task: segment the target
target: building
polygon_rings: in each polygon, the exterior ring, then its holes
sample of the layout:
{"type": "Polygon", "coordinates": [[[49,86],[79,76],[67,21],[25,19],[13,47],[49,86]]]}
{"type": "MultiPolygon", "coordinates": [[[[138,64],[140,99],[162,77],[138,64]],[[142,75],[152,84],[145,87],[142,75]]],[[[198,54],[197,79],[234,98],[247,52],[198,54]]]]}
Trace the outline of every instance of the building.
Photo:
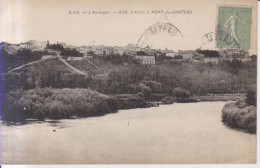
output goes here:
{"type": "Polygon", "coordinates": [[[247,60],[247,59],[249,56],[249,51],[242,49],[236,48],[233,48],[229,49],[219,49],[218,51],[220,55],[223,59],[230,59],[228,60],[238,59],[247,60]]]}
{"type": "Polygon", "coordinates": [[[132,56],[136,55],[137,47],[137,45],[133,44],[128,44],[125,48],[125,53],[129,55],[133,55],[132,56]]]}
{"type": "Polygon", "coordinates": [[[109,48],[103,45],[99,45],[97,46],[91,46],[92,48],[93,53],[100,56],[106,55],[110,53],[110,50],[108,49],[109,48]]]}
{"type": "Polygon", "coordinates": [[[163,54],[161,49],[157,49],[159,50],[155,50],[155,56],[162,56],[163,54]]]}
{"type": "Polygon", "coordinates": [[[86,46],[84,45],[77,48],[77,50],[81,53],[86,53],[90,51],[92,51],[92,47],[90,46],[86,46]]]}
{"type": "Polygon", "coordinates": [[[167,48],[164,50],[162,50],[162,54],[168,57],[174,57],[176,55],[173,50],[168,50],[167,48]]]}
{"type": "Polygon", "coordinates": [[[26,43],[22,43],[20,44],[21,48],[30,49],[32,49],[34,47],[33,44],[25,42],[26,43]]]}
{"type": "Polygon", "coordinates": [[[207,63],[214,63],[214,64],[218,63],[221,59],[218,57],[204,57],[204,62],[207,63]]]}
{"type": "Polygon", "coordinates": [[[142,51],[146,53],[146,54],[151,56],[155,55],[155,50],[152,49],[148,46],[144,48],[138,48],[137,51],[142,51]]]}
{"type": "Polygon", "coordinates": [[[143,55],[145,56],[136,56],[137,59],[140,60],[143,65],[155,65],[155,56],[147,56],[143,55]]]}
{"type": "Polygon", "coordinates": [[[195,51],[193,50],[177,50],[179,51],[175,54],[182,56],[183,58],[183,60],[187,60],[192,59],[192,58],[194,55],[195,51]]]}
{"type": "Polygon", "coordinates": [[[93,55],[91,54],[84,53],[83,58],[92,59],[93,57],[93,55]]]}
{"type": "Polygon", "coordinates": [[[125,52],[125,50],[121,47],[114,47],[113,52],[115,54],[121,55],[122,56],[125,52]]]}
{"type": "Polygon", "coordinates": [[[95,50],[95,54],[100,56],[105,55],[106,55],[106,53],[104,49],[99,49],[99,48],[95,50]]]}
{"type": "Polygon", "coordinates": [[[40,41],[30,40],[30,41],[23,43],[20,44],[21,49],[22,48],[34,50],[44,50],[47,44],[47,42],[45,41],[40,41]]]}
{"type": "Polygon", "coordinates": [[[66,48],[70,49],[74,49],[79,50],[77,47],[77,46],[72,45],[68,45],[66,48]]]}

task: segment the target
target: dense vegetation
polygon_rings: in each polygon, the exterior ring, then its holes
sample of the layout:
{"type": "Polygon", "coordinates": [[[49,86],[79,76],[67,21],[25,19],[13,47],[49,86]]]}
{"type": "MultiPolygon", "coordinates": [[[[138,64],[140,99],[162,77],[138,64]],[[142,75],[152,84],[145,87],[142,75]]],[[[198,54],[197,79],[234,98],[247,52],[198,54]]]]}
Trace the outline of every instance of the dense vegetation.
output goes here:
{"type": "Polygon", "coordinates": [[[64,47],[60,44],[51,44],[47,43],[46,48],[47,49],[60,50],[60,51],[64,49],[64,47]]]}
{"type": "Polygon", "coordinates": [[[124,54],[122,56],[118,54],[108,54],[102,57],[95,56],[96,59],[100,59],[104,61],[108,62],[108,61],[116,65],[129,64],[139,64],[140,66],[140,63],[132,56],[124,54]]]}
{"type": "MultiPolygon", "coordinates": [[[[242,62],[238,60],[228,61],[219,61],[217,64],[198,62],[165,60],[163,57],[156,57],[156,65],[142,65],[134,57],[124,54],[123,56],[111,54],[104,56],[96,56],[90,61],[96,65],[94,66],[87,61],[69,61],[74,67],[86,72],[88,75],[81,75],[74,72],[57,59],[49,60],[23,68],[11,73],[1,73],[1,80],[2,84],[1,91],[1,98],[7,106],[2,108],[2,118],[8,120],[21,120],[30,117],[41,119],[48,118],[65,118],[74,115],[82,116],[101,115],[115,110],[108,104],[115,104],[119,102],[121,108],[133,108],[134,104],[140,107],[145,107],[145,99],[150,99],[155,95],[164,95],[163,99],[167,102],[172,102],[176,99],[184,102],[192,96],[203,95],[210,93],[245,93],[249,90],[256,87],[256,62],[251,61],[247,62],[242,62]],[[103,94],[112,95],[116,94],[135,95],[131,96],[122,97],[116,100],[103,94]],[[92,101],[86,98],[94,93],[87,88],[97,91],[92,101]],[[76,100],[80,100],[83,103],[78,106],[76,100]],[[57,95],[61,95],[62,99],[57,99],[57,95]],[[103,104],[95,104],[93,100],[98,102],[103,104]],[[73,104],[67,104],[70,100],[73,104]],[[78,94],[79,89],[82,94],[78,94]],[[69,89],[60,89],[62,88],[71,88],[69,89]],[[87,102],[85,106],[83,102],[87,102]]],[[[20,51],[18,59],[30,61],[40,59],[42,53],[37,56],[38,53],[29,51],[20,51]]],[[[16,61],[15,56],[11,56],[4,55],[4,61],[7,61],[7,67],[13,66],[16,61]]],[[[256,105],[255,93],[249,92],[246,101],[250,105],[256,105]]],[[[229,114],[225,114],[224,121],[230,121],[229,114]]],[[[58,44],[51,49],[56,49],[60,47],[58,44]]],[[[65,52],[65,48],[61,51],[65,52]]],[[[234,112],[234,116],[237,116],[234,112]]]]}
{"type": "Polygon", "coordinates": [[[227,103],[224,107],[222,111],[222,121],[232,128],[236,128],[245,130],[252,133],[256,133],[257,121],[256,101],[256,91],[252,90],[249,90],[246,95],[246,97],[245,101],[239,100],[238,100],[234,103],[227,103]]]}
{"type": "Polygon", "coordinates": [[[246,102],[249,106],[250,105],[256,106],[257,105],[256,92],[257,91],[249,90],[248,91],[246,97],[246,102]]]}
{"type": "Polygon", "coordinates": [[[5,49],[1,49],[1,73],[6,72],[12,69],[20,66],[30,62],[36,61],[41,59],[43,55],[45,55],[49,54],[48,51],[32,51],[28,49],[24,49],[18,50],[16,54],[8,54],[5,49]]]}
{"type": "Polygon", "coordinates": [[[61,53],[61,57],[62,55],[64,59],[66,59],[70,56],[77,57],[83,57],[83,54],[79,52],[75,49],[71,49],[67,48],[66,49],[62,49],[61,53]]]}
{"type": "Polygon", "coordinates": [[[219,57],[220,55],[218,54],[220,53],[214,50],[195,50],[200,54],[206,55],[204,56],[207,57],[219,57]]]}
{"type": "Polygon", "coordinates": [[[251,105],[250,106],[244,102],[240,100],[236,101],[238,102],[232,103],[227,103],[224,107],[222,111],[222,121],[228,126],[232,128],[242,129],[249,132],[254,133],[256,133],[257,120],[257,116],[256,107],[251,105]]]}
{"type": "Polygon", "coordinates": [[[3,120],[12,121],[22,121],[28,118],[35,118],[40,120],[44,120],[46,118],[56,119],[67,118],[71,116],[77,116],[81,117],[92,116],[96,116],[114,112],[118,109],[118,103],[117,99],[97,92],[89,89],[61,89],[43,88],[38,89],[34,89],[25,91],[20,90],[12,91],[5,95],[4,99],[2,99],[2,103],[6,106],[1,106],[1,116],[3,120]]]}
{"type": "MultiPolygon", "coordinates": [[[[165,61],[152,66],[146,66],[131,62],[131,60],[125,59],[121,61],[116,65],[112,61],[117,59],[109,56],[109,57],[91,59],[100,69],[99,71],[94,70],[90,71],[88,76],[84,76],[73,73],[68,68],[58,61],[49,66],[52,61],[48,61],[39,65],[37,65],[25,68],[15,74],[10,74],[2,75],[3,91],[8,91],[11,85],[13,89],[30,89],[38,87],[69,88],[90,88],[105,94],[127,94],[140,92],[142,87],[148,93],[157,93],[172,94],[172,90],[177,87],[180,87],[190,92],[191,95],[204,95],[210,93],[246,93],[250,88],[254,88],[256,85],[256,62],[242,62],[238,60],[228,61],[221,61],[217,64],[205,63],[179,62],[169,61],[165,61]],[[156,87],[151,86],[151,83],[158,83],[156,87]]],[[[77,68],[77,63],[75,60],[72,65],[77,68]]],[[[90,66],[88,63],[86,67],[90,66]]]]}
{"type": "Polygon", "coordinates": [[[180,87],[176,87],[178,88],[173,89],[173,96],[174,96],[178,99],[183,99],[181,100],[188,99],[189,99],[191,95],[190,92],[189,92],[185,90],[180,87]]]}

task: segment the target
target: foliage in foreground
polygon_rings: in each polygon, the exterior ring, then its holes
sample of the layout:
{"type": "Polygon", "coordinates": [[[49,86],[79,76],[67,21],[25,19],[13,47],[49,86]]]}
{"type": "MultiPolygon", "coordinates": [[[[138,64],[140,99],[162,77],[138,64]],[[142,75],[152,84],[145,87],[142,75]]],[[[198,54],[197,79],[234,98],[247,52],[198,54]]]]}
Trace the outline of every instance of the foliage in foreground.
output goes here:
{"type": "Polygon", "coordinates": [[[249,90],[246,95],[246,103],[250,105],[256,106],[257,99],[256,98],[256,91],[252,90],[249,90]]]}
{"type": "Polygon", "coordinates": [[[2,108],[2,112],[1,116],[3,120],[12,121],[20,121],[24,120],[28,118],[35,118],[40,120],[44,120],[45,118],[56,119],[67,118],[71,116],[87,117],[88,116],[97,116],[102,115],[108,113],[115,112],[118,108],[118,104],[117,99],[100,93],[89,89],[70,89],[66,88],[62,89],[42,88],[40,89],[34,89],[26,91],[20,90],[12,91],[4,97],[4,102],[6,106],[2,108]]]}
{"type": "Polygon", "coordinates": [[[249,107],[245,102],[238,100],[237,102],[227,103],[224,107],[222,111],[222,121],[228,126],[232,128],[236,128],[245,130],[252,133],[256,133],[256,127],[257,123],[256,122],[257,118],[256,107],[251,105],[249,107]]]}

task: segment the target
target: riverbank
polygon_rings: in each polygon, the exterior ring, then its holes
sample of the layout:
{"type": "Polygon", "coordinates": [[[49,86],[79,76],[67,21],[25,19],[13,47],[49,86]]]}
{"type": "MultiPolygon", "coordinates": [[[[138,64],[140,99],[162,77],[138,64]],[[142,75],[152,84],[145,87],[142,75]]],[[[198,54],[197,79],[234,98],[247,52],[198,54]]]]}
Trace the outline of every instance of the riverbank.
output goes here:
{"type": "Polygon", "coordinates": [[[246,97],[244,93],[235,93],[231,94],[210,94],[199,96],[194,96],[193,98],[200,101],[236,101],[238,99],[245,99],[245,97],[246,97]]]}
{"type": "Polygon", "coordinates": [[[228,126],[235,129],[241,129],[251,133],[256,133],[256,128],[257,124],[256,122],[257,118],[256,107],[251,105],[252,106],[247,105],[245,102],[241,101],[236,101],[238,102],[234,102],[226,103],[222,110],[222,121],[228,126]]]}
{"type": "Polygon", "coordinates": [[[26,91],[20,90],[12,91],[3,98],[3,101],[6,106],[2,107],[1,119],[5,121],[16,122],[20,123],[27,119],[33,119],[44,120],[47,118],[52,119],[75,118],[87,117],[104,115],[109,113],[116,112],[120,109],[124,109],[147,108],[161,105],[162,104],[183,103],[188,103],[202,101],[220,101],[235,100],[244,96],[241,94],[220,94],[201,96],[184,99],[178,99],[169,94],[152,94],[148,97],[146,97],[142,94],[127,94],[105,95],[89,89],[70,89],[66,88],[62,89],[46,88],[39,88],[26,91]]]}
{"type": "Polygon", "coordinates": [[[96,91],[93,91],[89,89],[72,89],[66,88],[62,89],[44,88],[35,89],[24,91],[20,90],[12,91],[7,94],[2,101],[6,105],[1,107],[1,119],[6,121],[19,122],[23,121],[27,119],[32,119],[45,120],[46,118],[55,119],[71,118],[72,116],[81,117],[100,116],[109,113],[116,112],[118,109],[118,102],[116,98],[102,94],[96,91]]]}
{"type": "Polygon", "coordinates": [[[117,94],[112,96],[116,96],[119,101],[119,109],[125,109],[140,108],[144,108],[156,106],[163,104],[182,103],[205,102],[204,101],[210,102],[213,101],[235,101],[238,99],[243,99],[245,98],[245,94],[241,93],[242,94],[238,94],[234,93],[236,94],[210,94],[199,96],[193,96],[187,99],[176,99],[173,95],[167,94],[152,94],[148,97],[147,98],[141,97],[135,94],[117,94]]]}

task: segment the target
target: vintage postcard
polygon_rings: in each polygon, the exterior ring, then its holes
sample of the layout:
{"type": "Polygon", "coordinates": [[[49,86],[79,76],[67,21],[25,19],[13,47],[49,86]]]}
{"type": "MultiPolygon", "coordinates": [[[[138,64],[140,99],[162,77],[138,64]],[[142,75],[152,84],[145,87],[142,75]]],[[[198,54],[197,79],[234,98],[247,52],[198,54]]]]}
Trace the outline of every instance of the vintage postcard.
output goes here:
{"type": "Polygon", "coordinates": [[[1,23],[1,90],[0,161],[1,165],[23,164],[225,164],[257,164],[257,105],[256,101],[257,79],[257,0],[101,0],[1,0],[1,23]]]}

